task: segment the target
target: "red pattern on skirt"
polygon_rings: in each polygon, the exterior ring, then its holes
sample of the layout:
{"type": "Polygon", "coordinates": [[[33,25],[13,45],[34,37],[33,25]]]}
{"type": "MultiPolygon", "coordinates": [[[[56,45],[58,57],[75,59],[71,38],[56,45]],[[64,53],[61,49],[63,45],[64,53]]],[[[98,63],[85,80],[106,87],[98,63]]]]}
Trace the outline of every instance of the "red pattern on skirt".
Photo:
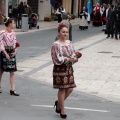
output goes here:
{"type": "Polygon", "coordinates": [[[69,64],[67,65],[63,63],[62,65],[54,65],[53,70],[53,88],[63,89],[61,88],[65,89],[63,88],[72,88],[76,87],[76,85],[74,81],[74,75],[73,74],[74,70],[73,72],[72,64],[69,64]]]}

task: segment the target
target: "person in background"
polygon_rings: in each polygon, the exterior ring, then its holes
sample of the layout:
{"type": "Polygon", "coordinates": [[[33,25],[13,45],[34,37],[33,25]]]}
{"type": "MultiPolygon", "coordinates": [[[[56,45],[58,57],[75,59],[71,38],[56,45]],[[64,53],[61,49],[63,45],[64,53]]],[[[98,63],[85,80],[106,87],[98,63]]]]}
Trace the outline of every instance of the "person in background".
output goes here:
{"type": "Polygon", "coordinates": [[[85,7],[84,6],[82,11],[81,11],[79,15],[80,17],[80,22],[79,29],[83,30],[88,29],[87,16],[88,18],[88,12],[87,12],[85,7]]]}
{"type": "Polygon", "coordinates": [[[20,29],[21,27],[21,22],[22,14],[25,14],[25,8],[23,2],[20,2],[19,6],[18,7],[18,25],[20,29]]]}
{"type": "Polygon", "coordinates": [[[17,96],[18,96],[20,95],[16,93],[15,88],[15,76],[14,72],[17,71],[16,61],[16,57],[15,57],[17,53],[16,44],[17,43],[16,38],[15,32],[13,30],[15,27],[15,23],[13,18],[5,18],[4,21],[6,28],[5,30],[1,30],[0,33],[0,52],[1,50],[0,55],[0,93],[2,93],[1,85],[1,81],[3,73],[5,72],[9,72],[10,74],[10,85],[11,83],[10,95],[17,96]]]}
{"type": "Polygon", "coordinates": [[[107,5],[109,6],[107,12],[107,21],[106,26],[107,34],[108,34],[107,38],[109,38],[111,34],[111,38],[115,37],[114,36],[114,14],[113,5],[109,5],[111,4],[107,5]]]}
{"type": "Polygon", "coordinates": [[[56,13],[58,16],[58,22],[59,24],[62,20],[62,14],[67,11],[64,10],[66,9],[62,7],[64,6],[61,4],[60,4],[58,9],[57,9],[56,13]]]}
{"type": "Polygon", "coordinates": [[[106,26],[107,16],[107,12],[106,11],[108,6],[105,4],[103,4],[102,12],[103,12],[102,16],[102,20],[103,24],[104,27],[102,31],[105,31],[106,30],[106,26]]]}
{"type": "Polygon", "coordinates": [[[18,9],[18,4],[15,4],[15,5],[12,11],[12,15],[16,24],[16,28],[18,28],[19,27],[18,22],[18,12],[19,14],[18,9]]]}
{"type": "MultiPolygon", "coordinates": [[[[71,16],[67,15],[68,14],[64,12],[62,15],[62,20],[60,24],[61,24],[61,23],[66,25],[67,26],[68,26],[69,35],[68,36],[68,40],[72,41],[72,24],[70,22],[70,17],[71,16]]],[[[59,39],[59,35],[58,34],[55,40],[55,41],[59,39]]]]}
{"type": "Polygon", "coordinates": [[[94,15],[93,20],[93,25],[97,27],[100,26],[102,26],[102,10],[100,6],[100,3],[97,3],[96,7],[94,8],[93,13],[94,14],[93,17],[94,15]]]}
{"type": "Polygon", "coordinates": [[[11,19],[12,17],[12,5],[10,5],[8,9],[8,15],[11,19]]]}
{"type": "Polygon", "coordinates": [[[25,1],[25,6],[24,4],[25,10],[25,14],[27,14],[30,19],[32,13],[33,13],[31,8],[25,1]]]}
{"type": "Polygon", "coordinates": [[[91,16],[88,10],[87,12],[87,21],[89,25],[91,20],[91,16]]]}
{"type": "Polygon", "coordinates": [[[64,24],[60,23],[62,24],[59,24],[58,31],[60,38],[59,36],[59,40],[55,41],[52,46],[51,49],[51,54],[54,66],[53,69],[53,88],[58,89],[58,99],[59,100],[55,101],[55,108],[56,106],[55,112],[60,114],[60,117],[65,119],[67,116],[66,112],[65,111],[64,102],[69,96],[73,90],[74,87],[76,87],[76,85],[74,81],[73,69],[72,67],[73,63],[77,62],[78,60],[77,58],[73,58],[69,57],[72,56],[75,52],[73,45],[71,41],[67,40],[68,32],[68,27],[64,24]],[[66,63],[67,61],[68,63],[68,64],[66,63]]]}
{"type": "Polygon", "coordinates": [[[120,4],[117,9],[115,11],[115,39],[118,40],[118,33],[119,35],[119,40],[120,38],[120,4]]]}

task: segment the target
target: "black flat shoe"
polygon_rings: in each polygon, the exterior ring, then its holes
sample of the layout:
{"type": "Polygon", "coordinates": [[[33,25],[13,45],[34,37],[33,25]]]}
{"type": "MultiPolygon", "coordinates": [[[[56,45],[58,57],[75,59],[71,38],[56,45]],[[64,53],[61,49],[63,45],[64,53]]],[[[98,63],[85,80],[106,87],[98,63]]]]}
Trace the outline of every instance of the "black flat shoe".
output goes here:
{"type": "Polygon", "coordinates": [[[60,117],[66,119],[67,117],[67,115],[66,114],[62,115],[60,112],[60,117]]]}
{"type": "Polygon", "coordinates": [[[14,91],[10,90],[10,95],[17,96],[21,96],[15,92],[17,91],[14,91]]]}
{"type": "Polygon", "coordinates": [[[60,113],[62,111],[59,109],[57,109],[58,101],[55,101],[54,109],[56,107],[55,111],[56,113],[60,113]]]}

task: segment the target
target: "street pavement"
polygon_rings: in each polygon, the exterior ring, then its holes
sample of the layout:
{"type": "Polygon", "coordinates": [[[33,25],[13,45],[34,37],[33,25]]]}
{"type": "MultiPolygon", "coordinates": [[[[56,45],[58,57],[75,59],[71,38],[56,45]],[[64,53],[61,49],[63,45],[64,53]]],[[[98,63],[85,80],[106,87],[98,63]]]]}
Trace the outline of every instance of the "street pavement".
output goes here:
{"type": "MultiPolygon", "coordinates": [[[[73,42],[76,50],[82,52],[83,56],[80,58],[79,62],[74,65],[75,79],[77,86],[74,91],[69,98],[65,103],[66,109],[68,116],[67,120],[74,120],[72,119],[81,120],[116,120],[120,120],[119,110],[120,112],[120,73],[119,75],[120,67],[120,50],[119,48],[120,40],[110,39],[106,39],[106,35],[101,32],[102,27],[96,28],[89,25],[89,29],[86,31],[81,31],[78,29],[79,19],[76,19],[76,21],[72,21],[74,25],[73,28],[73,42]]],[[[19,97],[9,96],[9,84],[8,80],[9,78],[8,73],[4,73],[2,85],[3,92],[0,96],[0,120],[49,120],[58,120],[60,119],[59,115],[54,112],[55,109],[53,108],[54,102],[57,98],[57,90],[52,89],[52,68],[53,66],[50,54],[50,48],[56,36],[57,32],[57,22],[53,22],[52,24],[48,23],[44,24],[39,30],[31,30],[28,32],[24,32],[17,31],[17,40],[20,42],[21,46],[18,51],[18,57],[17,55],[18,63],[18,70],[16,73],[16,90],[22,95],[19,97]]]]}
{"type": "MultiPolygon", "coordinates": [[[[101,32],[91,36],[90,35],[87,35],[87,31],[82,31],[82,33],[81,34],[85,34],[87,37],[86,39],[85,36],[79,36],[78,38],[77,36],[74,36],[76,38],[76,41],[73,41],[74,43],[75,48],[77,51],[81,51],[83,55],[82,58],[80,58],[79,62],[74,65],[75,79],[77,85],[77,88],[75,89],[77,91],[88,93],[92,95],[102,97],[111,101],[120,102],[120,74],[119,74],[119,71],[120,71],[120,54],[119,44],[120,44],[120,40],[115,40],[115,39],[106,39],[106,35],[104,35],[104,33],[101,32]]],[[[43,81],[45,84],[52,84],[52,73],[51,72],[46,72],[46,71],[52,71],[52,67],[53,67],[52,60],[51,60],[50,48],[53,41],[53,38],[51,42],[51,36],[47,38],[50,39],[49,41],[47,40],[45,43],[45,40],[42,40],[42,38],[44,38],[46,34],[50,34],[47,31],[45,31],[46,33],[43,36],[42,35],[40,37],[43,43],[41,43],[41,46],[39,46],[39,41],[38,41],[38,43],[34,43],[34,41],[32,42],[32,44],[36,44],[36,46],[33,46],[28,48],[26,48],[27,53],[25,55],[28,55],[29,54],[29,58],[25,59],[19,62],[18,64],[19,71],[17,72],[17,74],[26,77],[26,76],[32,78],[32,79],[37,79],[38,81],[43,81]],[[37,56],[35,54],[34,52],[32,53],[32,49],[38,49],[39,53],[37,56]],[[49,46],[44,45],[46,44],[46,42],[48,41],[49,46]],[[38,47],[37,44],[38,44],[38,47]]],[[[33,37],[33,41],[40,33],[34,33],[32,34],[33,37]],[[33,34],[36,36],[33,36],[33,34]]],[[[91,27],[88,29],[92,31],[93,27],[91,27]]],[[[95,28],[96,31],[97,29],[101,30],[102,28],[95,28]]],[[[28,37],[25,37],[26,39],[30,39],[28,37]]],[[[25,43],[28,44],[28,47],[31,42],[29,43],[25,43]]],[[[24,49],[23,49],[22,54],[23,54],[24,51],[24,49]]],[[[26,57],[24,56],[24,58],[26,57]]],[[[41,34],[42,34],[43,32],[41,34]]],[[[39,40],[39,38],[38,39],[39,40]]]]}

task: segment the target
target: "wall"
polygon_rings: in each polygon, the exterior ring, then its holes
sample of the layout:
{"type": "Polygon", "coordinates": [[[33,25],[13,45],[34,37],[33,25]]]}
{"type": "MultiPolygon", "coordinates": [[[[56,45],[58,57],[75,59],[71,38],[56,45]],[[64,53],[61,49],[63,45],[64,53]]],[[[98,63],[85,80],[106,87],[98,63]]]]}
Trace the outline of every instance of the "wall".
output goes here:
{"type": "Polygon", "coordinates": [[[50,16],[51,14],[51,8],[50,1],[48,0],[39,0],[38,12],[39,16],[39,20],[44,20],[45,15],[46,16],[50,16]]]}
{"type": "Polygon", "coordinates": [[[28,1],[26,0],[19,0],[19,4],[21,1],[26,2],[28,1]]]}
{"type": "Polygon", "coordinates": [[[75,16],[78,16],[78,0],[74,0],[73,13],[75,16]]]}
{"type": "Polygon", "coordinates": [[[67,13],[71,13],[71,2],[73,1],[69,0],[63,0],[63,6],[65,9],[67,13]]]}

